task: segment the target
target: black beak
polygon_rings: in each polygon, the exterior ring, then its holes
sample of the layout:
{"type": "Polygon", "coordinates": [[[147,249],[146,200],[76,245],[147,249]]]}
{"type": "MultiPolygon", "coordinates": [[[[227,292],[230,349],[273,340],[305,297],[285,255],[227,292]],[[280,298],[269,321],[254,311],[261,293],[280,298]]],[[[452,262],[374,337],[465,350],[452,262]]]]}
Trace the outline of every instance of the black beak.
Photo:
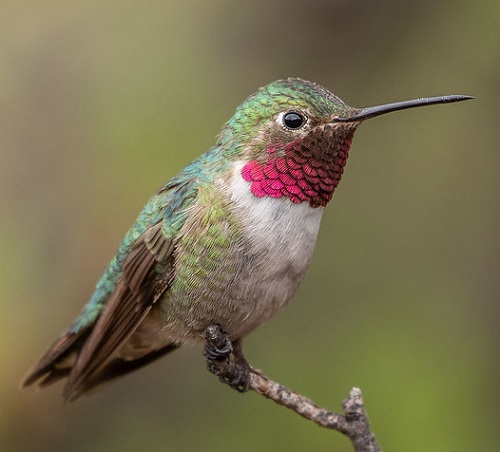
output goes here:
{"type": "Polygon", "coordinates": [[[372,107],[364,108],[353,116],[349,117],[337,117],[333,122],[352,122],[363,121],[377,116],[396,111],[423,106],[446,103],[460,102],[465,100],[474,99],[474,96],[460,95],[449,95],[443,96],[416,99],[412,100],[386,104],[372,107]]]}

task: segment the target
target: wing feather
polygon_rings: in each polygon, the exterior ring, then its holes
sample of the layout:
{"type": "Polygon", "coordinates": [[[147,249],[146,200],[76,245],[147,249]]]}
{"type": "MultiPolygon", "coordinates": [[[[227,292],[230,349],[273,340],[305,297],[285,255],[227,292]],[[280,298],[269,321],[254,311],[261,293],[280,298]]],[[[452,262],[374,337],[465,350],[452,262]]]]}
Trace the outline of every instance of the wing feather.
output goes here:
{"type": "Polygon", "coordinates": [[[137,241],[125,259],[123,265],[123,274],[115,288],[88,338],[85,342],[71,371],[63,394],[66,399],[73,399],[79,396],[86,386],[86,382],[94,379],[108,363],[114,352],[131,336],[159,298],[168,288],[172,278],[167,274],[174,272],[166,270],[167,276],[158,273],[156,267],[160,260],[166,260],[166,255],[156,255],[148,246],[148,237],[155,237],[158,250],[172,250],[170,245],[158,244],[165,241],[157,232],[162,230],[160,223],[144,233],[137,241]]]}
{"type": "Polygon", "coordinates": [[[73,400],[88,390],[106,381],[134,370],[177,348],[180,344],[174,342],[162,344],[158,343],[145,353],[125,358],[118,353],[119,349],[134,333],[150,312],[154,305],[171,285],[175,272],[174,248],[191,206],[195,203],[198,191],[198,184],[207,176],[204,172],[205,162],[202,157],[187,167],[163,187],[151,198],[126,236],[97,285],[96,290],[78,318],[52,345],[22,382],[23,387],[37,382],[41,387],[65,377],[69,377],[64,392],[65,400],[73,400]]]}

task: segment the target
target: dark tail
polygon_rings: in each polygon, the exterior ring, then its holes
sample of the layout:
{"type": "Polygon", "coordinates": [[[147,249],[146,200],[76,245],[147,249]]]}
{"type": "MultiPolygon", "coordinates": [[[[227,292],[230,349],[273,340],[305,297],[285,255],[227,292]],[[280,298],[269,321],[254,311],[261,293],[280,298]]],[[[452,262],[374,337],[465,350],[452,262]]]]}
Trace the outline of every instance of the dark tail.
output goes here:
{"type": "MultiPolygon", "coordinates": [[[[36,383],[40,387],[45,387],[63,378],[68,377],[72,370],[73,366],[84,343],[91,331],[91,327],[76,333],[68,332],[64,334],[57,340],[52,345],[35,366],[21,382],[21,387],[26,387],[36,383]]],[[[126,360],[119,358],[112,359],[95,374],[81,383],[77,389],[65,387],[63,394],[65,401],[72,401],[101,385],[138,369],[176,349],[180,346],[172,343],[139,358],[132,360],[126,360]]]]}

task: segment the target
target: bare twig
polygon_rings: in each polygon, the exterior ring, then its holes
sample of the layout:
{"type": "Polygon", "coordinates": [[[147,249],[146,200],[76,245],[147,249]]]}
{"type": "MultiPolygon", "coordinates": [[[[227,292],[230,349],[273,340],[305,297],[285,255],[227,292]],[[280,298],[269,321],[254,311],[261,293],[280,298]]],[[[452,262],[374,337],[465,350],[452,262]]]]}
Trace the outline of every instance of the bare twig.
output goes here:
{"type": "MultiPolygon", "coordinates": [[[[279,404],[292,410],[301,416],[312,421],[322,427],[335,430],[347,436],[351,441],[356,452],[380,452],[380,448],[374,435],[370,429],[360,388],[352,388],[349,395],[343,402],[344,414],[326,410],[318,406],[311,400],[273,381],[259,371],[250,366],[248,388],[279,404]]],[[[231,347],[228,352],[215,359],[207,359],[209,370],[225,382],[232,382],[241,378],[242,371],[240,361],[231,359],[231,347]]],[[[227,337],[218,326],[207,328],[207,345],[220,350],[220,345],[225,344],[226,350],[227,337]]]]}
{"type": "Polygon", "coordinates": [[[370,430],[368,419],[365,410],[360,388],[352,388],[349,395],[343,402],[344,415],[319,407],[309,399],[271,380],[256,369],[251,368],[250,378],[250,389],[294,411],[305,418],[310,420],[323,427],[335,430],[349,437],[356,452],[379,452],[380,448],[374,435],[370,430]]]}

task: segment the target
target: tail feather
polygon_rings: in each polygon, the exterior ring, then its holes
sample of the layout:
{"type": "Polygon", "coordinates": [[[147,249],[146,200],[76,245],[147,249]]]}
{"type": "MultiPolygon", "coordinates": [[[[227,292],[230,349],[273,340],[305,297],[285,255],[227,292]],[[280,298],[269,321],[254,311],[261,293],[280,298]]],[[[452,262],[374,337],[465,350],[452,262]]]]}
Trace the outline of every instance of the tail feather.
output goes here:
{"type": "Polygon", "coordinates": [[[92,393],[101,386],[138,369],[150,363],[172,351],[178,348],[180,345],[172,343],[160,349],[151,352],[139,358],[128,360],[121,358],[116,358],[111,360],[96,374],[82,381],[75,387],[68,381],[63,392],[63,397],[65,401],[74,401],[82,395],[92,393]]]}
{"type": "MultiPolygon", "coordinates": [[[[49,349],[42,357],[35,366],[21,382],[21,387],[26,387],[35,383],[40,387],[45,387],[71,375],[76,361],[86,339],[91,331],[91,327],[76,333],[68,332],[62,335],[49,349]]],[[[159,349],[135,359],[129,360],[121,358],[115,358],[106,363],[99,372],[83,380],[75,387],[68,381],[63,391],[64,401],[72,401],[86,393],[93,392],[97,387],[138,369],[178,348],[179,344],[171,343],[159,349]]]]}
{"type": "Polygon", "coordinates": [[[71,332],[67,332],[57,339],[40,359],[34,367],[24,378],[21,383],[21,387],[26,387],[38,382],[39,386],[46,386],[68,375],[75,360],[78,352],[90,332],[90,328],[84,328],[77,333],[71,332]]]}

